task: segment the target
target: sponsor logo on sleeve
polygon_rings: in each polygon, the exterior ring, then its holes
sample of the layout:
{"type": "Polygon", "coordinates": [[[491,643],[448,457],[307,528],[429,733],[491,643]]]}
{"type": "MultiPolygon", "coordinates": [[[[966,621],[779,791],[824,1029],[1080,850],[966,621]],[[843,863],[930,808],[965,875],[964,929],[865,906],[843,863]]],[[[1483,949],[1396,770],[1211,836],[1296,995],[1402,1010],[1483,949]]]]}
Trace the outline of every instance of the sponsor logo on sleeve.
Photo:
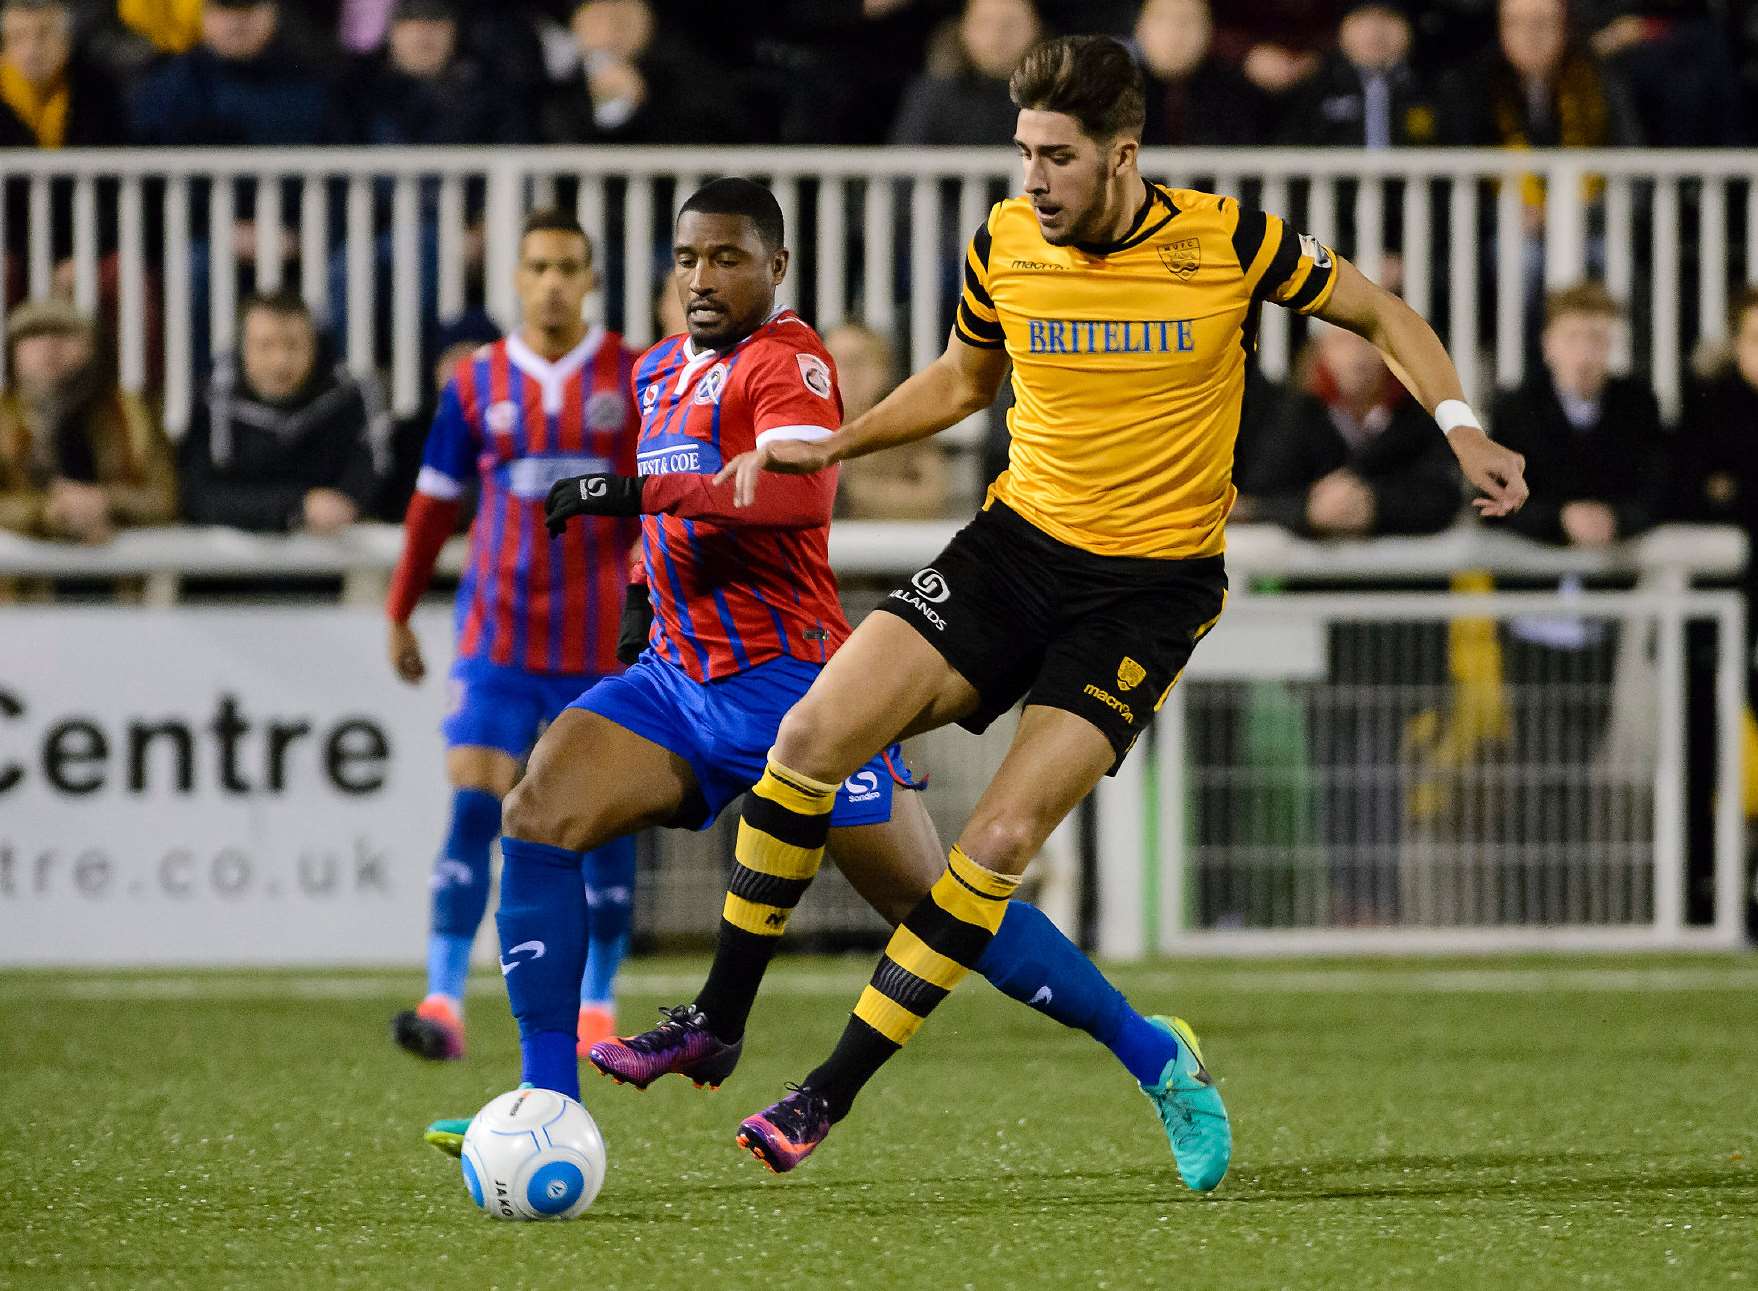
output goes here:
{"type": "Polygon", "coordinates": [[[1314,270],[1321,270],[1331,268],[1330,251],[1311,234],[1299,234],[1299,245],[1302,256],[1312,261],[1314,270]]]}
{"type": "Polygon", "coordinates": [[[796,358],[803,382],[808,390],[819,397],[829,400],[832,396],[832,383],[829,367],[822,359],[814,355],[803,353],[797,353],[796,358]]]}

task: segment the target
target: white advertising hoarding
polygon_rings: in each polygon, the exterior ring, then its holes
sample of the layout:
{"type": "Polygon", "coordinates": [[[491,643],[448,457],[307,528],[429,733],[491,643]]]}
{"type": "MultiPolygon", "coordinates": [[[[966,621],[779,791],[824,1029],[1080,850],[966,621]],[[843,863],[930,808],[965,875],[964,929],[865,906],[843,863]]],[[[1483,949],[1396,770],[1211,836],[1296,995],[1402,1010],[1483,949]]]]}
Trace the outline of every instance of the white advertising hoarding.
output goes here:
{"type": "Polygon", "coordinates": [[[451,648],[449,616],[436,608],[416,619],[430,671],[420,689],[401,684],[386,663],[383,618],[373,610],[317,606],[265,608],[10,607],[0,612],[0,964],[379,964],[418,961],[426,924],[428,878],[448,806],[439,733],[451,648]]]}

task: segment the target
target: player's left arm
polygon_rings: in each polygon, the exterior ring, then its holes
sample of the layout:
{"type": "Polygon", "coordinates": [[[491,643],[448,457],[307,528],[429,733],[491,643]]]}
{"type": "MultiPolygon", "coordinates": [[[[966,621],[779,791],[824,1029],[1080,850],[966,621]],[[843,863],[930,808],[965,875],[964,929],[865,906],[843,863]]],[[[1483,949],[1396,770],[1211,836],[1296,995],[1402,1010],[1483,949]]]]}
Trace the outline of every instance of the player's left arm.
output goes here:
{"type": "MultiPolygon", "coordinates": [[[[735,480],[684,471],[644,477],[614,474],[588,474],[555,482],[545,504],[548,529],[556,535],[577,515],[626,516],[664,514],[721,525],[786,529],[814,528],[829,524],[836,494],[836,472],[830,470],[787,478],[782,486],[767,490],[757,505],[737,506],[735,480]]],[[[743,422],[758,445],[792,439],[827,440],[841,423],[841,404],[828,358],[814,352],[771,346],[747,358],[737,394],[728,389],[723,406],[723,428],[743,422]]]]}
{"type": "Polygon", "coordinates": [[[1472,503],[1485,516],[1506,516],[1519,509],[1528,496],[1523,456],[1491,440],[1466,402],[1462,382],[1453,361],[1429,323],[1398,296],[1372,282],[1348,261],[1338,256],[1337,277],[1328,299],[1313,312],[1320,318],[1354,332],[1373,343],[1402,384],[1440,424],[1465,476],[1483,495],[1472,503]]]}

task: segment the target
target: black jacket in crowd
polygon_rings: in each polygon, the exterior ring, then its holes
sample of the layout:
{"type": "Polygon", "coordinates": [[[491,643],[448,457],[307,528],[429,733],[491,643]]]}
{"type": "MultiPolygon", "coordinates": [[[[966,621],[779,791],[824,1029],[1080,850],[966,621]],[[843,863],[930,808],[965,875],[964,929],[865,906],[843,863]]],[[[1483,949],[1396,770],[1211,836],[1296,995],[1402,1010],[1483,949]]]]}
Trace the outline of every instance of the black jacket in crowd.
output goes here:
{"type": "Polygon", "coordinates": [[[1646,383],[1630,378],[1610,378],[1600,396],[1598,421],[1579,430],[1567,418],[1547,368],[1540,367],[1519,389],[1499,394],[1492,407],[1491,427],[1494,439],[1525,456],[1530,498],[1522,509],[1498,522],[1539,541],[1560,544],[1567,542],[1561,523],[1563,506],[1574,501],[1599,501],[1611,506],[1616,518],[1616,538],[1635,536],[1657,523],[1668,494],[1666,466],[1667,445],[1655,396],[1646,383]]]}
{"type": "MultiPolygon", "coordinates": [[[[1359,148],[1366,143],[1366,78],[1355,65],[1333,50],[1314,75],[1290,92],[1290,104],[1281,129],[1284,143],[1359,148]]],[[[1430,146],[1438,140],[1439,106],[1425,79],[1418,77],[1407,63],[1388,72],[1390,146],[1430,146]]]]}
{"type": "MultiPolygon", "coordinates": [[[[121,96],[104,69],[76,55],[65,72],[69,91],[68,114],[63,139],[63,147],[114,147],[126,141],[126,120],[121,96]]],[[[52,258],[60,261],[73,253],[73,180],[63,178],[50,184],[50,233],[52,258]]],[[[5,182],[4,195],[7,230],[5,253],[23,256],[30,236],[29,181],[16,177],[5,182]]],[[[0,149],[37,149],[37,137],[9,106],[0,101],[0,149]]],[[[98,205],[100,250],[107,253],[115,244],[114,204],[108,192],[114,185],[107,181],[101,183],[98,205]]]]}
{"type": "MultiPolygon", "coordinates": [[[[1674,446],[1675,515],[1690,522],[1738,524],[1758,541],[1758,392],[1732,367],[1694,386],[1674,446]]],[[[1750,566],[1758,578],[1758,560],[1750,566]]]]}
{"type": "Polygon", "coordinates": [[[1343,434],[1326,403],[1311,394],[1291,396],[1242,447],[1235,478],[1238,489],[1250,499],[1250,519],[1277,523],[1297,533],[1310,533],[1306,520],[1307,494],[1313,483],[1341,468],[1360,477],[1373,494],[1375,507],[1372,535],[1410,535],[1437,532],[1451,524],[1461,507],[1461,485],[1453,455],[1431,419],[1411,399],[1401,399],[1384,411],[1385,425],[1353,442],[1343,434]]]}
{"type": "Polygon", "coordinates": [[[1150,73],[1145,74],[1146,116],[1142,139],[1144,146],[1248,146],[1264,142],[1270,107],[1267,98],[1232,65],[1211,55],[1187,76],[1177,80],[1163,80],[1150,73]]]}
{"type": "Polygon", "coordinates": [[[244,381],[240,360],[233,358],[216,368],[203,401],[198,404],[181,447],[180,474],[185,515],[191,523],[225,525],[253,531],[286,532],[302,525],[304,495],[313,488],[333,488],[353,498],[363,516],[373,512],[390,469],[390,419],[374,382],[353,376],[322,346],[313,375],[296,395],[279,403],[256,398],[244,381]]]}

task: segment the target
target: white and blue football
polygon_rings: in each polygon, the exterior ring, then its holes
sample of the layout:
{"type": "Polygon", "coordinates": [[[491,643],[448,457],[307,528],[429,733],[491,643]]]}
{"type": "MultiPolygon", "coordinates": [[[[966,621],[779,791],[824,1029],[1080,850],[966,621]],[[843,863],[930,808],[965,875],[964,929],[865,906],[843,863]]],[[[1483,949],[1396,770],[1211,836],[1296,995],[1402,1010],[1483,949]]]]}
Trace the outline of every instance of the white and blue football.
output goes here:
{"type": "Polygon", "coordinates": [[[524,1088],[496,1096],[475,1115],[464,1138],[461,1160],[463,1178],[473,1202],[492,1216],[508,1220],[572,1219],[591,1207],[603,1183],[607,1157],[600,1130],[580,1102],[552,1090],[524,1088]]]}

